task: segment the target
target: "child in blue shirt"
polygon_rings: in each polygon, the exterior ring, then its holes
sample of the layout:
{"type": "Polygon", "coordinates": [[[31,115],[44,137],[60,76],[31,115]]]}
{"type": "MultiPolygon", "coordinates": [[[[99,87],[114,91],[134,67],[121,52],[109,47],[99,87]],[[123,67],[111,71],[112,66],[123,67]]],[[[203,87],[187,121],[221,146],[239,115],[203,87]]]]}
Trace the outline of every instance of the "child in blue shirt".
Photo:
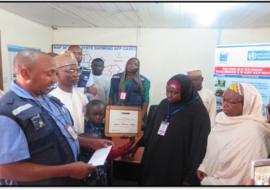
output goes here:
{"type": "MultiPolygon", "coordinates": [[[[111,139],[107,137],[105,135],[105,129],[104,120],[106,107],[104,103],[102,101],[98,100],[93,100],[88,103],[86,107],[85,126],[85,132],[82,136],[89,136],[93,138],[94,138],[111,139]]],[[[95,172],[92,172],[92,175],[88,181],[90,182],[90,185],[110,185],[111,183],[110,181],[111,161],[117,157],[122,155],[127,152],[130,147],[134,144],[134,138],[130,138],[130,142],[116,149],[112,149],[112,150],[108,156],[107,161],[104,166],[97,166],[95,172]]],[[[94,152],[89,152],[89,150],[81,150],[81,160],[88,162],[93,153],[94,152]]]]}

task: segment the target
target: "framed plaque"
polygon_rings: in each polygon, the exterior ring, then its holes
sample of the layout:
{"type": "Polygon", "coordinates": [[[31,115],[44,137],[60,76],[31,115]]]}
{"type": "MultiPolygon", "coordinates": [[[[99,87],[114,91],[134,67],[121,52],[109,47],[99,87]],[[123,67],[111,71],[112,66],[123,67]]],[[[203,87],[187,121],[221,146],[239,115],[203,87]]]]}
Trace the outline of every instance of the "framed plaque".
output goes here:
{"type": "Polygon", "coordinates": [[[142,119],[141,116],[141,108],[139,107],[118,106],[116,106],[108,105],[106,108],[105,127],[105,135],[108,136],[136,136],[141,130],[142,119]]]}

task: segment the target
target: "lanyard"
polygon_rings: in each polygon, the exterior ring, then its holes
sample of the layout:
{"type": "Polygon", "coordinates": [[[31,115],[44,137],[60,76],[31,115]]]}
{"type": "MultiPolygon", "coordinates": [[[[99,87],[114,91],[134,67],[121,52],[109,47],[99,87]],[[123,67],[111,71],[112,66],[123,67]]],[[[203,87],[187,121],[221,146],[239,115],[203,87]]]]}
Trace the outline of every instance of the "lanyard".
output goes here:
{"type": "Polygon", "coordinates": [[[62,117],[64,120],[64,122],[60,119],[56,117],[57,116],[53,113],[52,109],[53,110],[51,106],[50,105],[50,104],[44,96],[43,99],[46,104],[48,108],[42,106],[42,104],[38,101],[40,100],[35,99],[35,102],[43,109],[47,110],[49,113],[51,117],[53,117],[54,120],[59,122],[60,123],[64,126],[69,125],[71,125],[71,122],[69,122],[69,117],[67,111],[64,107],[62,107],[60,108],[59,106],[52,102],[57,109],[60,113],[62,117]]]}
{"type": "Polygon", "coordinates": [[[171,113],[170,112],[170,105],[168,102],[168,107],[166,119],[165,120],[167,121],[174,115],[179,112],[183,110],[184,108],[185,107],[191,104],[197,100],[198,98],[199,100],[199,96],[197,96],[192,99],[192,100],[181,106],[177,109],[171,113]]]}

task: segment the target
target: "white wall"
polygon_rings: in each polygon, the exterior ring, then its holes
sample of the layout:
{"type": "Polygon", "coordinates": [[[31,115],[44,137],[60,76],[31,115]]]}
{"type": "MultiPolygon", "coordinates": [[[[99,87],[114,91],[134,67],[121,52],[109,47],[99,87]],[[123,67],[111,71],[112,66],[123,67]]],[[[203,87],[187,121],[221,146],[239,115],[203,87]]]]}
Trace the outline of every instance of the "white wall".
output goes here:
{"type": "Polygon", "coordinates": [[[141,73],[148,77],[151,81],[151,104],[158,104],[161,99],[165,97],[165,85],[167,80],[176,73],[186,73],[187,69],[196,68],[201,69],[205,77],[204,86],[211,88],[212,86],[214,57],[215,45],[220,44],[265,43],[270,43],[270,28],[250,29],[228,29],[224,30],[210,29],[176,29],[142,28],[138,29],[134,28],[99,28],[95,29],[85,28],[61,28],[53,31],[49,28],[29,21],[0,9],[0,27],[2,39],[2,50],[4,78],[4,83],[5,90],[9,87],[10,79],[10,69],[8,59],[7,44],[17,45],[30,47],[39,48],[47,52],[51,50],[51,44],[83,44],[106,45],[134,45],[138,46],[138,57],[141,62],[141,73]]]}
{"type": "Polygon", "coordinates": [[[151,89],[150,93],[151,97],[150,104],[158,104],[161,99],[165,97],[165,85],[168,79],[175,74],[180,73],[186,73],[187,70],[191,68],[201,68],[205,76],[205,86],[210,87],[211,85],[212,75],[215,45],[216,45],[217,34],[215,30],[178,29],[138,29],[134,28],[126,29],[105,28],[101,29],[59,29],[54,31],[53,43],[58,44],[83,44],[106,45],[138,45],[138,57],[141,62],[141,73],[150,79],[151,83],[151,89]]]}
{"type": "Polygon", "coordinates": [[[47,52],[51,51],[52,37],[52,29],[33,22],[11,13],[4,10],[0,9],[0,22],[2,57],[3,72],[4,90],[6,91],[10,88],[11,78],[12,74],[11,69],[12,68],[9,61],[7,45],[14,45],[41,49],[43,51],[47,52]]]}
{"type": "Polygon", "coordinates": [[[136,43],[137,29],[120,29],[116,28],[100,29],[74,28],[76,29],[68,28],[61,28],[53,31],[53,43],[56,44],[66,44],[95,45],[135,45],[136,43]]]}
{"type": "Polygon", "coordinates": [[[132,28],[126,29],[106,28],[92,29],[78,28],[74,29],[66,28],[60,28],[60,29],[53,31],[53,44],[83,44],[106,45],[138,45],[138,57],[141,62],[141,73],[148,77],[151,81],[151,85],[152,85],[150,93],[151,97],[150,104],[158,104],[161,99],[165,97],[165,84],[168,79],[175,74],[180,73],[186,73],[186,71],[192,68],[197,68],[201,69],[204,75],[204,85],[208,88],[212,88],[214,60],[214,53],[216,45],[252,43],[270,43],[270,28],[250,29],[226,29],[222,30],[212,29],[162,29],[156,28],[150,29],[146,28],[140,29],[132,28]]]}
{"type": "Polygon", "coordinates": [[[230,29],[222,30],[220,33],[220,44],[245,44],[264,43],[270,43],[270,28],[259,28],[257,29],[230,29]]]}

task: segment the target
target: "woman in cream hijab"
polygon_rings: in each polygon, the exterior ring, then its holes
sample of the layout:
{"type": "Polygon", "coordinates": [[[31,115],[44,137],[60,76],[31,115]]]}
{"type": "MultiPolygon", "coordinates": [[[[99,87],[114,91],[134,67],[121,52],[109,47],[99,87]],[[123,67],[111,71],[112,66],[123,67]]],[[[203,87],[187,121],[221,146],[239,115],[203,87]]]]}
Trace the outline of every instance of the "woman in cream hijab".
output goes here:
{"type": "Polygon", "coordinates": [[[246,180],[250,178],[250,168],[252,160],[267,158],[270,147],[270,134],[269,127],[261,113],[262,99],[256,88],[251,85],[243,83],[237,83],[231,85],[225,92],[223,98],[223,112],[221,112],[217,115],[214,126],[211,130],[208,140],[207,151],[204,159],[197,171],[197,175],[202,185],[245,185],[246,180]]]}

